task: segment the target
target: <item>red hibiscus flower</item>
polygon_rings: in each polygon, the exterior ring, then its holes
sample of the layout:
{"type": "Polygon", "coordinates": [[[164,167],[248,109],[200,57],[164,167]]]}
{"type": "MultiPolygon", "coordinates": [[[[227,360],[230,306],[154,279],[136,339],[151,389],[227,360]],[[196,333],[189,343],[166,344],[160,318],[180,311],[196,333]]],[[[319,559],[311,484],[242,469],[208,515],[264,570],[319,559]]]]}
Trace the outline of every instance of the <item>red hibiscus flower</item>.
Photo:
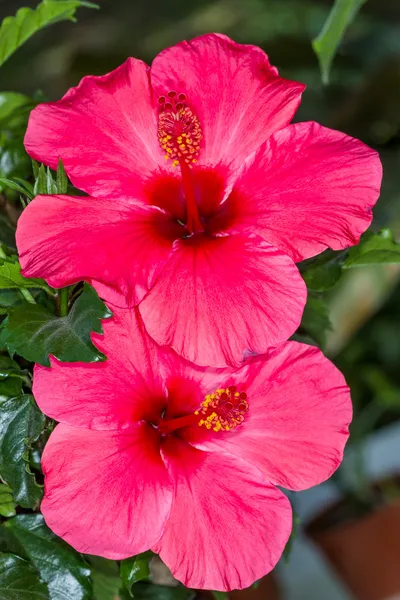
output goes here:
{"type": "Polygon", "coordinates": [[[16,235],[24,276],[45,278],[55,288],[85,279],[94,285],[105,300],[117,306],[139,306],[147,330],[159,344],[172,346],[180,355],[200,365],[238,365],[248,353],[259,353],[291,336],[299,324],[307,293],[294,262],[313,256],[328,247],[339,249],[354,244],[370,224],[381,181],[381,168],[377,153],[358,141],[314,123],[290,124],[305,86],[281,78],[261,48],[237,44],[225,36],[212,34],[179,44],[158,54],[151,67],[133,58],[103,77],[87,77],[59,101],[40,105],[32,112],[24,144],[32,157],[55,168],[60,157],[73,184],[93,197],[39,196],[30,204],[21,217],[16,235]]]}
{"type": "Polygon", "coordinates": [[[41,509],[50,528],[79,551],[119,560],[149,549],[159,553],[176,578],[189,587],[223,590],[247,587],[272,569],[281,555],[291,530],[291,508],[288,500],[276,485],[300,491],[325,480],[340,464],[351,418],[351,400],[343,376],[316,348],[293,342],[287,342],[267,355],[249,358],[239,369],[208,369],[196,367],[170,351],[161,350],[145,332],[137,310],[118,310],[114,318],[104,324],[105,336],[94,335],[95,342],[108,357],[107,362],[73,365],[52,360],[52,368],[35,366],[34,393],[41,410],[59,422],[44,451],[42,462],[45,478],[45,494],[41,509]]]}

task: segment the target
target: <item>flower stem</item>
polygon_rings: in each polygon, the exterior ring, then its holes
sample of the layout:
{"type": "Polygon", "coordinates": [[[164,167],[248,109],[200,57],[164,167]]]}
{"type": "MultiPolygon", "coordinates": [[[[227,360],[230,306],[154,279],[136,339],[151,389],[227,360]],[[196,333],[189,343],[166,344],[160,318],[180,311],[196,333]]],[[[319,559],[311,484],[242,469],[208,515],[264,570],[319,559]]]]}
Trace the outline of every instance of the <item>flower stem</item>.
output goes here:
{"type": "Polygon", "coordinates": [[[69,291],[69,287],[65,287],[65,288],[60,289],[58,293],[59,309],[59,317],[63,317],[68,315],[69,291]]]}

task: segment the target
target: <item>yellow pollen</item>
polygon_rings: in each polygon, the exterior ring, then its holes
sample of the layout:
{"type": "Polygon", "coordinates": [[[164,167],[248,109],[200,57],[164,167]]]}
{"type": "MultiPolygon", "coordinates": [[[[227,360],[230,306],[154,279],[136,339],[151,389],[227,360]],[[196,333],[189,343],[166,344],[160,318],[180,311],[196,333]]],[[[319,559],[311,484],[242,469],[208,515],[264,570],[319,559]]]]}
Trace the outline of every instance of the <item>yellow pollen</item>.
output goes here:
{"type": "Polygon", "coordinates": [[[171,158],[173,166],[178,166],[180,161],[183,161],[189,165],[195,162],[198,157],[200,149],[200,145],[203,135],[199,120],[190,108],[185,104],[186,96],[175,92],[170,92],[166,95],[159,98],[160,113],[158,119],[158,139],[161,147],[167,154],[165,155],[166,159],[171,158]]]}
{"type": "Polygon", "coordinates": [[[212,394],[207,395],[195,415],[199,415],[198,425],[217,432],[222,430],[227,431],[233,429],[242,424],[249,407],[246,394],[243,392],[238,392],[235,386],[230,386],[229,388],[217,390],[212,394]]]}

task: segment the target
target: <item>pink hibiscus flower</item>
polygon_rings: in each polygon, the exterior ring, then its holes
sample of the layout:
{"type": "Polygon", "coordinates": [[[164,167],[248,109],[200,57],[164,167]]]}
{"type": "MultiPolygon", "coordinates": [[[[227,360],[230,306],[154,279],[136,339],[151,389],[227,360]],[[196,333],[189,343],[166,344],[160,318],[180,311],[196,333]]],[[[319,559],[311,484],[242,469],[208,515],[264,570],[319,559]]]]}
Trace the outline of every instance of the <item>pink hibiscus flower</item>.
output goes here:
{"type": "Polygon", "coordinates": [[[105,336],[94,335],[95,342],[109,358],[103,363],[73,365],[52,360],[52,368],[35,366],[34,393],[41,410],[60,422],[51,435],[42,458],[45,481],[45,493],[41,509],[49,527],[79,551],[115,559],[122,559],[150,549],[158,553],[177,579],[189,587],[222,590],[247,587],[272,569],[281,555],[291,530],[292,515],[289,501],[276,485],[299,491],[324,481],[340,464],[351,418],[351,403],[348,388],[341,373],[323,356],[319,349],[294,342],[287,342],[267,355],[249,358],[240,368],[210,369],[196,367],[169,350],[161,350],[146,333],[137,309],[117,311],[113,319],[104,323],[105,336]]]}
{"type": "Polygon", "coordinates": [[[24,144],[32,157],[55,168],[60,157],[73,184],[93,197],[38,196],[22,214],[16,235],[24,276],[45,278],[54,288],[85,280],[93,284],[105,300],[117,306],[138,306],[148,332],[159,344],[173,347],[179,354],[199,365],[238,365],[248,353],[259,353],[289,338],[299,325],[307,291],[294,263],[317,254],[326,248],[340,249],[356,243],[373,219],[371,209],[378,197],[382,170],[376,153],[360,142],[314,123],[289,124],[299,104],[304,85],[281,78],[261,48],[237,44],[223,35],[210,34],[166,49],[156,57],[151,67],[133,58],[103,77],[89,76],[57,102],[40,105],[32,112],[24,144]]]}

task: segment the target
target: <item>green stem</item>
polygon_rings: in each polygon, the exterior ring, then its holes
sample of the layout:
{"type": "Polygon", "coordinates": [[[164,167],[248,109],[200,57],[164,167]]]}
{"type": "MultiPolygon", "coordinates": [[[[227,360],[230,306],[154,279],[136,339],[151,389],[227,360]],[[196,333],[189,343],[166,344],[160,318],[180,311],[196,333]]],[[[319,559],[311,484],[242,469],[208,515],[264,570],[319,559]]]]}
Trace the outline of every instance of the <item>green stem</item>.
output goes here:
{"type": "Polygon", "coordinates": [[[20,288],[20,291],[26,301],[31,304],[36,304],[36,302],[33,296],[29,290],[25,288],[20,288]]]}
{"type": "Polygon", "coordinates": [[[69,287],[67,287],[60,289],[58,293],[59,303],[59,314],[61,318],[68,315],[69,292],[69,287]]]}

